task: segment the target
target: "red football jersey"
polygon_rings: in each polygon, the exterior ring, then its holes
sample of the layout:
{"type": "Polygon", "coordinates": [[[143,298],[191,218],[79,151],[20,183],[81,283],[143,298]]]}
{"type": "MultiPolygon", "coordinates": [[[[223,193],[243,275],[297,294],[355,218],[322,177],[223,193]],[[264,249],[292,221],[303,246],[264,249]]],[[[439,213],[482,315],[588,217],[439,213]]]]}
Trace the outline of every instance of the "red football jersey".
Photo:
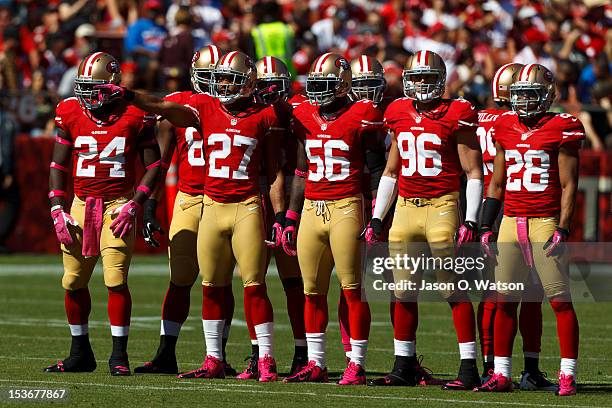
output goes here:
{"type": "MultiPolygon", "coordinates": [[[[183,192],[193,195],[203,194],[204,182],[204,169],[205,163],[203,149],[203,141],[202,137],[196,128],[191,127],[187,128],[175,128],[176,141],[176,145],[178,156],[178,189],[183,192]]],[[[181,104],[186,104],[189,100],[193,92],[189,91],[170,93],[163,99],[181,104]]]]}
{"type": "Polygon", "coordinates": [[[77,98],[71,97],[62,101],[57,105],[55,121],[57,126],[65,132],[67,136],[72,142],[74,192],[79,198],[94,197],[100,197],[106,199],[114,199],[131,193],[135,183],[135,160],[142,145],[156,143],[151,133],[151,139],[143,140],[141,133],[144,128],[155,124],[155,116],[147,114],[143,111],[131,105],[125,105],[125,110],[113,121],[109,123],[98,123],[91,118],[80,105],[77,98]]]}
{"type": "Polygon", "coordinates": [[[206,94],[193,94],[189,100],[188,104],[199,116],[203,140],[205,163],[205,170],[204,193],[216,201],[225,203],[240,202],[259,193],[258,185],[263,145],[269,132],[280,130],[277,117],[272,106],[254,104],[246,111],[237,116],[232,115],[223,106],[220,101],[206,94]]]}
{"type": "Polygon", "coordinates": [[[362,141],[362,133],[382,128],[382,112],[369,101],[364,100],[353,103],[334,120],[327,120],[319,115],[318,107],[307,103],[302,103],[294,109],[293,129],[296,136],[303,140],[308,162],[309,172],[306,182],[305,197],[311,200],[335,200],[361,194],[362,190],[361,186],[364,164],[362,141]]]}
{"type": "Polygon", "coordinates": [[[506,181],[504,205],[504,214],[508,216],[542,217],[557,216],[560,212],[561,187],[559,179],[558,156],[559,149],[564,146],[579,148],[585,136],[583,127],[580,121],[571,115],[567,114],[546,113],[533,128],[529,128],[519,121],[518,115],[514,112],[506,112],[495,121],[493,139],[505,150],[506,176],[506,181]]]}
{"type": "Polygon", "coordinates": [[[460,190],[460,178],[462,170],[457,150],[456,131],[464,129],[476,129],[478,121],[477,113],[473,106],[467,101],[462,99],[452,100],[442,100],[436,109],[426,112],[417,112],[413,100],[406,98],[400,98],[390,104],[385,113],[385,126],[394,133],[401,158],[401,171],[399,179],[399,195],[406,198],[434,198],[460,190]]]}
{"type": "Polygon", "coordinates": [[[478,122],[479,126],[477,130],[477,135],[479,139],[482,155],[484,182],[484,187],[485,195],[493,175],[494,161],[496,153],[495,145],[492,138],[493,126],[498,117],[506,111],[501,109],[487,109],[479,111],[478,115],[478,122]]]}

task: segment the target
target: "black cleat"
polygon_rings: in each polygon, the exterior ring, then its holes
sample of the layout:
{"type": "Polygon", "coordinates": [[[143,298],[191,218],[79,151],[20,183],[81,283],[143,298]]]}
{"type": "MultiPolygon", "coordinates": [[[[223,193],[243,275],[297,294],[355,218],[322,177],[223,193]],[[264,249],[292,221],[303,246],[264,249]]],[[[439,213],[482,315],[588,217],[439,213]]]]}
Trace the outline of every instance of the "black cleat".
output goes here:
{"type": "Polygon", "coordinates": [[[93,352],[92,352],[85,355],[79,356],[72,355],[63,360],[59,360],[57,363],[44,368],[44,372],[52,373],[73,372],[93,372],[97,366],[93,352]]]}
{"type": "Polygon", "coordinates": [[[306,347],[296,347],[294,354],[290,371],[288,376],[292,376],[296,374],[305,368],[308,364],[308,360],[307,351],[306,347]]]}
{"type": "Polygon", "coordinates": [[[120,357],[111,357],[109,360],[109,366],[110,372],[112,376],[131,376],[131,372],[129,366],[128,356],[127,355],[120,357]]]}
{"type": "Polygon", "coordinates": [[[472,391],[473,389],[481,386],[481,378],[479,375],[477,365],[475,359],[463,359],[461,363],[457,379],[449,382],[442,386],[442,390],[457,391],[472,391]]]}
{"type": "Polygon", "coordinates": [[[133,374],[163,374],[178,375],[178,368],[175,356],[174,358],[162,359],[155,359],[149,362],[145,362],[142,366],[136,367],[133,374]]]}
{"type": "Polygon", "coordinates": [[[224,373],[226,377],[234,377],[238,374],[236,370],[224,359],[223,362],[224,373]]]}
{"type": "Polygon", "coordinates": [[[414,368],[399,368],[395,367],[392,372],[381,378],[376,379],[368,381],[367,384],[369,386],[416,386],[417,383],[416,378],[416,373],[414,368]]]}

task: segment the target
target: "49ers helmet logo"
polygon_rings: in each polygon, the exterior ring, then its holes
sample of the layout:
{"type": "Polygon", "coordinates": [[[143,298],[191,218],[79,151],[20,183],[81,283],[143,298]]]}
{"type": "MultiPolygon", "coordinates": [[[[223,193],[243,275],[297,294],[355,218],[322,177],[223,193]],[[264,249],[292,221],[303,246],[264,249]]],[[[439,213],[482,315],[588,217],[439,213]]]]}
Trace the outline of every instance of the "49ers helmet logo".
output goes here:
{"type": "Polygon", "coordinates": [[[335,65],[339,68],[346,70],[350,69],[350,66],[348,62],[345,58],[339,58],[335,61],[335,65]]]}
{"type": "Polygon", "coordinates": [[[115,60],[111,60],[107,65],[106,67],[107,71],[111,73],[115,73],[115,74],[120,72],[120,67],[117,61],[115,60]]]}

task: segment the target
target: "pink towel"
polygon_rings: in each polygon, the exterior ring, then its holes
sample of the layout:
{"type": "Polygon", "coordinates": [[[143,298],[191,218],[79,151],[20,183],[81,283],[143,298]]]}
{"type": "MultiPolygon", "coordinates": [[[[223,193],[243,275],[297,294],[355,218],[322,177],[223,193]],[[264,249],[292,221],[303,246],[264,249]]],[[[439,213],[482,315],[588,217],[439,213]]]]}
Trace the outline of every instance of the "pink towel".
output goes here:
{"type": "Polygon", "coordinates": [[[534,268],[534,263],[532,251],[529,239],[528,219],[525,217],[517,217],[516,221],[517,225],[517,236],[519,245],[526,265],[530,268],[534,268]]]}
{"type": "Polygon", "coordinates": [[[102,198],[87,197],[85,203],[85,210],[83,230],[82,255],[87,257],[98,256],[100,253],[100,237],[102,228],[103,220],[104,203],[102,198]]]}

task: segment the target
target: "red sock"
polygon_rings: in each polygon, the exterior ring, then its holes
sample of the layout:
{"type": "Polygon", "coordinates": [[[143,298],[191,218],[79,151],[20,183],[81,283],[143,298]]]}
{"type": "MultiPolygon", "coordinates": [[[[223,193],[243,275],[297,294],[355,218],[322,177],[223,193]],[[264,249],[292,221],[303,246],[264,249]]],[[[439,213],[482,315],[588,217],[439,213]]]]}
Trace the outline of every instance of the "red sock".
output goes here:
{"type": "Polygon", "coordinates": [[[541,303],[537,302],[522,302],[520,307],[519,322],[519,328],[523,341],[523,351],[539,353],[541,350],[542,324],[542,316],[541,303]]]}
{"type": "Polygon", "coordinates": [[[368,301],[364,299],[362,299],[361,288],[355,289],[342,289],[348,306],[349,316],[349,329],[350,337],[355,340],[368,340],[371,323],[371,314],[368,301]]]}
{"type": "Polygon", "coordinates": [[[304,316],[306,333],[325,333],[328,322],[328,312],[327,295],[305,295],[305,309],[304,316]]]}
{"type": "Polygon", "coordinates": [[[349,311],[347,302],[343,289],[340,293],[338,307],[338,314],[339,324],[341,336],[343,347],[345,352],[351,351],[352,349],[350,342],[350,332],[349,311]]]}
{"type": "Polygon", "coordinates": [[[164,320],[175,322],[183,324],[187,319],[189,312],[191,286],[178,286],[170,282],[168,289],[163,302],[161,319],[164,320]]]}
{"type": "Polygon", "coordinates": [[[394,321],[397,323],[393,325],[394,331],[394,338],[403,341],[416,341],[416,333],[418,326],[418,304],[415,302],[401,302],[398,300],[394,302],[394,321]]]}
{"type": "Polygon", "coordinates": [[[249,334],[250,339],[253,341],[253,340],[257,340],[257,338],[252,320],[251,311],[250,305],[247,302],[246,292],[245,290],[245,295],[243,299],[243,304],[244,310],[245,320],[249,334]]]}
{"type": "Polygon", "coordinates": [[[578,359],[579,339],[579,326],[576,314],[572,303],[553,300],[551,298],[550,303],[556,316],[557,322],[557,332],[560,346],[561,358],[578,359]]]}
{"type": "Polygon", "coordinates": [[[517,329],[517,314],[518,302],[498,301],[495,315],[494,332],[494,355],[497,357],[512,357],[513,344],[517,329]]]}
{"type": "Polygon", "coordinates": [[[475,342],[475,317],[472,303],[468,300],[464,301],[454,302],[449,302],[452,312],[453,321],[457,336],[458,343],[475,342]]]}
{"type": "Polygon", "coordinates": [[[88,323],[88,319],[91,309],[91,300],[88,288],[84,288],[71,291],[65,291],[65,307],[68,323],[72,325],[84,325],[88,323]]]}
{"type": "Polygon", "coordinates": [[[202,320],[224,320],[225,318],[224,287],[204,286],[203,284],[202,289],[203,298],[202,301],[202,320]]]}
{"type": "MultiPolygon", "coordinates": [[[[120,290],[108,289],[108,307],[107,307],[111,330],[113,330],[113,326],[118,327],[128,327],[130,323],[132,303],[131,295],[127,285],[123,285],[120,290]]],[[[118,331],[115,335],[128,335],[126,334],[120,334],[118,331]]]]}
{"type": "Polygon", "coordinates": [[[230,325],[233,318],[235,306],[235,301],[231,283],[230,285],[223,287],[224,291],[224,317],[226,321],[226,325],[230,325]]]}
{"type": "Polygon", "coordinates": [[[485,357],[494,355],[494,346],[493,342],[494,336],[494,322],[496,309],[496,305],[495,301],[484,299],[486,300],[481,301],[478,307],[477,320],[482,356],[485,357]]]}
{"type": "Polygon", "coordinates": [[[304,305],[305,301],[302,281],[301,278],[291,278],[282,281],[286,297],[288,315],[292,329],[294,339],[301,340],[305,339],[304,312],[304,305]]]}
{"type": "Polygon", "coordinates": [[[250,309],[251,323],[253,326],[253,332],[255,326],[264,323],[273,322],[273,311],[272,306],[267,294],[267,289],[265,284],[258,285],[252,285],[244,288],[244,299],[245,311],[248,306],[250,309]]]}

